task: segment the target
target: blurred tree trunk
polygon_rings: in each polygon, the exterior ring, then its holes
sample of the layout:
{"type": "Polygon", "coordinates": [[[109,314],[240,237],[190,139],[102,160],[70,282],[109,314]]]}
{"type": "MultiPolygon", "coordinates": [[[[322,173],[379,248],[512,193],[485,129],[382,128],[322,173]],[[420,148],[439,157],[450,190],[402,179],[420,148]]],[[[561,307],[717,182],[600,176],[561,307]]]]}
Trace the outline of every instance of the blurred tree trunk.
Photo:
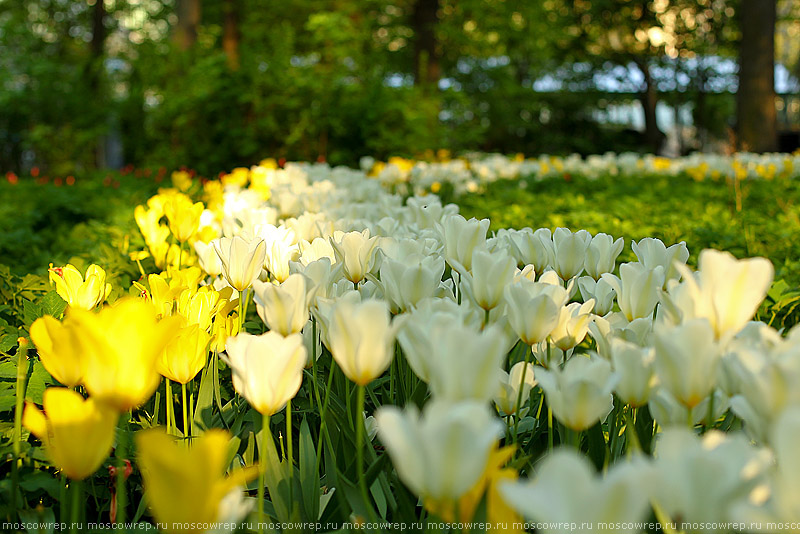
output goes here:
{"type": "Polygon", "coordinates": [[[437,49],[436,28],[438,21],[438,12],[440,5],[440,0],[416,0],[412,15],[412,25],[414,32],[414,72],[416,83],[421,86],[436,86],[441,76],[440,57],[437,49]]]}
{"type": "Polygon", "coordinates": [[[188,50],[195,44],[197,37],[197,30],[200,23],[201,15],[201,0],[177,0],[176,8],[178,19],[178,23],[175,35],[176,43],[184,50],[188,50]]]}
{"type": "MultiPolygon", "coordinates": [[[[105,41],[107,34],[104,23],[106,12],[103,0],[96,0],[92,13],[92,35],[90,43],[90,54],[88,83],[91,96],[95,103],[102,105],[105,100],[103,92],[104,58],[105,41]]],[[[106,163],[105,136],[100,134],[96,142],[94,158],[94,163],[97,168],[105,167],[106,163]]]]}
{"type": "Polygon", "coordinates": [[[775,104],[775,91],[774,87],[776,0],[742,0],[739,12],[742,32],[739,53],[739,84],[737,96],[737,149],[755,152],[767,152],[777,150],[777,118],[775,104]]]}
{"type": "Polygon", "coordinates": [[[665,137],[665,135],[658,127],[656,110],[658,101],[658,96],[656,84],[652,77],[649,65],[644,60],[636,59],[635,63],[642,73],[644,78],[644,86],[639,98],[644,111],[645,143],[652,152],[658,154],[665,137]]]}
{"type": "Polygon", "coordinates": [[[228,65],[231,70],[235,71],[239,69],[240,62],[239,55],[239,43],[240,41],[238,0],[225,0],[223,6],[223,34],[222,41],[223,49],[226,55],[228,65]]]}

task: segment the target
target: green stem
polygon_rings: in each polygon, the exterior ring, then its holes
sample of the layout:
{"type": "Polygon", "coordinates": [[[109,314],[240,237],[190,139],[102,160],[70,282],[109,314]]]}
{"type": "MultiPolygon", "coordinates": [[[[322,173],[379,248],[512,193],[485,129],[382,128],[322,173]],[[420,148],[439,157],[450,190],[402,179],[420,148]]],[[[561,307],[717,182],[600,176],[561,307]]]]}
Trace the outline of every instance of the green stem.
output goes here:
{"type": "Polygon", "coordinates": [[[172,394],[171,387],[171,381],[167,378],[165,378],[165,405],[167,434],[173,435],[173,430],[174,422],[172,416],[174,415],[172,394]]]}
{"type": "Polygon", "coordinates": [[[127,533],[127,528],[125,528],[126,514],[128,502],[125,475],[126,466],[125,461],[128,453],[127,449],[128,441],[127,425],[130,412],[125,412],[120,417],[117,449],[115,454],[117,462],[116,483],[117,514],[116,519],[117,524],[123,525],[122,531],[127,533]]]}
{"type": "Polygon", "coordinates": [[[246,297],[246,289],[239,293],[238,313],[239,325],[239,331],[240,333],[244,332],[244,301],[246,297]]]}
{"type": "Polygon", "coordinates": [[[552,451],[554,438],[553,433],[553,422],[552,409],[548,403],[548,451],[552,451]]]}
{"type": "MultiPolygon", "coordinates": [[[[292,404],[291,399],[287,401],[286,408],[286,422],[287,444],[287,455],[289,472],[293,475],[294,474],[293,463],[293,446],[292,423],[292,404]]],[[[293,503],[293,483],[292,476],[289,481],[289,502],[293,503]]]]}
{"type": "Polygon", "coordinates": [[[692,415],[693,409],[688,407],[687,408],[687,423],[688,427],[690,430],[694,430],[694,421],[692,415]]]}
{"type": "Polygon", "coordinates": [[[322,451],[323,437],[327,431],[326,420],[326,415],[329,403],[330,396],[335,368],[335,362],[331,359],[331,365],[327,382],[325,396],[320,416],[321,420],[320,432],[316,452],[316,472],[318,473],[320,468],[322,451]]]}
{"type": "Polygon", "coordinates": [[[263,534],[264,530],[263,523],[263,517],[265,478],[267,466],[266,455],[266,449],[265,440],[272,439],[271,433],[269,431],[270,415],[262,414],[262,439],[259,462],[258,475],[258,479],[257,498],[258,502],[257,515],[257,520],[259,532],[263,534]]]}
{"type": "Polygon", "coordinates": [[[248,288],[243,291],[244,294],[242,298],[243,299],[242,318],[241,317],[242,325],[243,330],[245,318],[247,314],[249,304],[250,288],[248,288]]]}
{"type": "MultiPolygon", "coordinates": [[[[194,398],[194,391],[191,391],[189,397],[189,405],[188,409],[189,411],[189,426],[190,434],[189,432],[190,439],[195,435],[194,428],[194,405],[195,407],[194,398]]],[[[192,386],[192,390],[194,389],[192,386]]]]}
{"type": "Polygon", "coordinates": [[[352,415],[353,413],[351,403],[351,384],[350,380],[345,378],[345,383],[346,405],[346,412],[348,415],[348,422],[353,430],[353,424],[352,415]]]}
{"type": "Polygon", "coordinates": [[[676,530],[672,527],[673,523],[671,521],[669,517],[663,509],[658,503],[653,500],[651,503],[656,518],[661,524],[663,531],[667,534],[677,534],[676,530]]]}
{"type": "Polygon", "coordinates": [[[713,420],[714,400],[714,394],[713,389],[709,397],[708,406],[705,424],[705,432],[713,428],[714,428],[715,421],[713,420]]]}
{"type": "Polygon", "coordinates": [[[630,443],[632,447],[628,452],[636,451],[638,452],[642,451],[641,444],[636,433],[635,426],[635,410],[637,409],[631,406],[630,409],[625,411],[626,423],[626,428],[629,433],[630,443]]]}
{"type": "MultiPolygon", "coordinates": [[[[28,368],[27,351],[28,342],[24,338],[20,340],[17,352],[17,365],[16,388],[13,442],[12,485],[11,506],[10,510],[13,511],[17,510],[17,496],[19,484],[19,464],[21,453],[21,447],[22,419],[25,396],[25,382],[27,375],[28,368]]],[[[13,519],[9,516],[9,520],[13,519]]]]}
{"type": "Polygon", "coordinates": [[[62,471],[60,476],[59,493],[59,515],[60,519],[63,523],[67,523],[69,521],[68,498],[67,491],[68,480],[65,473],[62,471]]]}
{"type": "Polygon", "coordinates": [[[78,480],[73,480],[70,485],[72,501],[71,500],[70,530],[71,534],[77,532],[77,527],[80,521],[80,507],[82,502],[83,492],[82,481],[78,480]]]}
{"type": "Polygon", "coordinates": [[[518,438],[518,425],[521,418],[521,409],[522,397],[528,365],[530,355],[532,354],[532,350],[529,346],[524,359],[524,365],[520,380],[515,407],[515,419],[513,433],[513,442],[516,443],[518,438]]]}
{"type": "Polygon", "coordinates": [[[572,445],[574,446],[577,452],[581,452],[580,446],[581,440],[581,432],[573,429],[569,429],[570,440],[572,445]]]}
{"type": "Polygon", "coordinates": [[[183,426],[183,430],[184,438],[188,440],[190,436],[190,429],[188,425],[187,402],[187,391],[186,384],[181,384],[182,396],[182,404],[183,426]]]}
{"type": "Polygon", "coordinates": [[[357,393],[356,434],[356,456],[358,481],[362,499],[366,508],[371,515],[372,507],[368,492],[364,470],[365,424],[363,414],[365,403],[365,398],[366,388],[362,385],[358,385],[357,393]]]}
{"type": "Polygon", "coordinates": [[[311,321],[312,325],[312,346],[311,350],[312,366],[312,386],[314,395],[312,398],[312,409],[315,402],[317,406],[320,406],[319,394],[317,380],[317,335],[316,320],[312,317],[311,321]]]}

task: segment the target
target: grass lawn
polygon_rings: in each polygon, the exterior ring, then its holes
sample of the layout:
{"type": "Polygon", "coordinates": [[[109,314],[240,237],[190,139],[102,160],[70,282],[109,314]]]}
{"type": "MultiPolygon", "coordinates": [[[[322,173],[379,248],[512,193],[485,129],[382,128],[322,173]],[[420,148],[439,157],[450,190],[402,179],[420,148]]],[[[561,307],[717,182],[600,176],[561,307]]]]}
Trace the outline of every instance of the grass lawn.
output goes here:
{"type": "Polygon", "coordinates": [[[630,241],[648,237],[658,237],[668,244],[685,240],[692,255],[689,262],[693,264],[702,248],[711,247],[729,251],[738,257],[765,256],[776,266],[776,279],[784,278],[792,286],[800,284],[800,182],[785,180],[754,180],[742,183],[738,210],[735,189],[724,182],[705,181],[698,182],[686,177],[647,176],[643,177],[617,177],[595,180],[578,177],[569,180],[521,181],[500,181],[489,184],[483,194],[464,195],[453,200],[460,205],[462,214],[467,217],[490,217],[493,230],[509,227],[567,227],[574,230],[585,229],[592,233],[603,232],[626,239],[626,247],[619,261],[636,260],[630,248],[630,241]]]}

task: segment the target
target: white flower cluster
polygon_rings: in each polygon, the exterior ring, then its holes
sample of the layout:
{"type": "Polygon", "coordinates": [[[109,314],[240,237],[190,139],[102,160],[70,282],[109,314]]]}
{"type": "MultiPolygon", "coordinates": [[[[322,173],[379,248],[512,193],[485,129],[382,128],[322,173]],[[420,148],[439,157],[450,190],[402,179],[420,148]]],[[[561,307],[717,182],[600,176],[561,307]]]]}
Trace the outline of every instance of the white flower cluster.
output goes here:
{"type": "MultiPolygon", "coordinates": [[[[407,193],[423,194],[448,182],[457,193],[478,192],[485,184],[499,180],[524,180],[569,179],[579,176],[594,179],[606,177],[663,175],[668,176],[688,175],[696,180],[730,180],[792,178],[800,177],[800,154],[764,154],[738,153],[732,156],[698,153],[678,158],[670,158],[632,153],[608,153],[600,155],[591,155],[584,158],[577,154],[565,157],[542,155],[537,158],[511,157],[498,154],[469,154],[462,158],[433,163],[407,160],[404,165],[389,163],[376,173],[381,183],[407,193]]],[[[362,162],[363,167],[376,169],[374,160],[362,162]]]]}
{"type": "MultiPolygon", "coordinates": [[[[800,438],[800,335],[796,328],[786,335],[752,319],[773,280],[773,266],[763,258],[739,260],[724,251],[702,250],[696,272],[685,265],[690,254],[684,242],[668,246],[652,237],[628,244],[607,235],[564,229],[508,229],[489,235],[489,220],[464,219],[455,205],[443,205],[436,195],[402,197],[386,191],[396,183],[385,176],[371,180],[364,172],[318,164],[289,164],[286,168],[266,171],[269,201],[250,190],[227,186],[223,218],[206,217],[225,237],[197,249],[201,264],[216,284],[254,291],[258,312],[270,329],[284,336],[302,334],[309,358],[320,355],[319,342],[326,346],[347,377],[365,386],[390,368],[396,340],[417,381],[426,383],[431,396],[423,408],[384,406],[376,412],[377,435],[385,445],[401,480],[423,500],[459,499],[478,481],[509,420],[517,433],[531,432],[528,420],[547,427],[547,414],[530,401],[541,390],[554,419],[573,434],[591,429],[614,413],[631,417],[646,407],[656,420],[656,459],[635,454],[596,476],[585,457],[566,449],[547,456],[530,481],[507,482],[499,488],[509,506],[531,520],[622,523],[645,520],[651,508],[669,518],[706,524],[735,520],[800,521],[800,464],[795,447],[800,438]],[[709,429],[735,416],[744,430],[697,432],[699,425],[709,429]],[[638,261],[616,264],[623,247],[630,246],[638,261]]],[[[468,163],[420,164],[409,171],[414,185],[452,179],[462,181],[545,174],[545,160],[518,161],[492,156],[468,163]]],[[[560,172],[623,173],[657,165],[654,159],[622,155],[560,160],[560,172]]],[[[760,165],[783,161],[777,156],[741,156],[738,161],[760,165]]],[[[669,165],[685,168],[700,161],[697,155],[669,165]]],[[[720,160],[704,156],[702,162],[714,168],[720,160]]]]}

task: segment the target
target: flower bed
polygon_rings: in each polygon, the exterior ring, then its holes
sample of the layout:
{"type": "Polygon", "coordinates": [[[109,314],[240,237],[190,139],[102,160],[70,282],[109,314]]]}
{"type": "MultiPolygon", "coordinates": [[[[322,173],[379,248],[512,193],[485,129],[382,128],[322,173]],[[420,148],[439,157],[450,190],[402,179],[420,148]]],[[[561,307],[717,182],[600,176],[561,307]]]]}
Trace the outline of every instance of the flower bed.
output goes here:
{"type": "MultiPolygon", "coordinates": [[[[172,184],[134,211],[144,247],[127,251],[142,276],[129,287],[110,287],[103,267],[52,266],[48,274],[54,289],[41,296],[43,287],[20,288],[12,305],[24,308],[22,330],[3,324],[3,408],[9,412],[3,445],[14,459],[8,464],[7,509],[23,521],[153,522],[166,532],[232,529],[333,530],[349,524],[380,531],[395,527],[481,531],[605,532],[678,531],[695,532],[774,531],[799,522],[794,442],[800,435],[800,351],[796,329],[782,331],[752,320],[774,281],[773,265],[764,258],[740,259],[712,248],[700,252],[696,271],[687,266],[688,247],[648,238],[629,243],[606,234],[565,229],[506,229],[489,234],[489,219],[466,219],[434,194],[404,197],[388,191],[427,191],[449,180],[458,192],[478,177],[548,176],[543,160],[518,163],[518,170],[505,175],[510,159],[416,165],[363,163],[370,173],[318,164],[262,165],[232,172],[202,184],[179,172],[172,184]]],[[[560,172],[588,172],[597,160],[634,173],[625,156],[582,162],[562,160],[560,172]]],[[[698,163],[664,163],[650,158],[651,170],[691,174],[698,163]]],[[[738,159],[768,169],[771,161],[785,161],[773,177],[793,172],[790,158],[738,159]]]]}

